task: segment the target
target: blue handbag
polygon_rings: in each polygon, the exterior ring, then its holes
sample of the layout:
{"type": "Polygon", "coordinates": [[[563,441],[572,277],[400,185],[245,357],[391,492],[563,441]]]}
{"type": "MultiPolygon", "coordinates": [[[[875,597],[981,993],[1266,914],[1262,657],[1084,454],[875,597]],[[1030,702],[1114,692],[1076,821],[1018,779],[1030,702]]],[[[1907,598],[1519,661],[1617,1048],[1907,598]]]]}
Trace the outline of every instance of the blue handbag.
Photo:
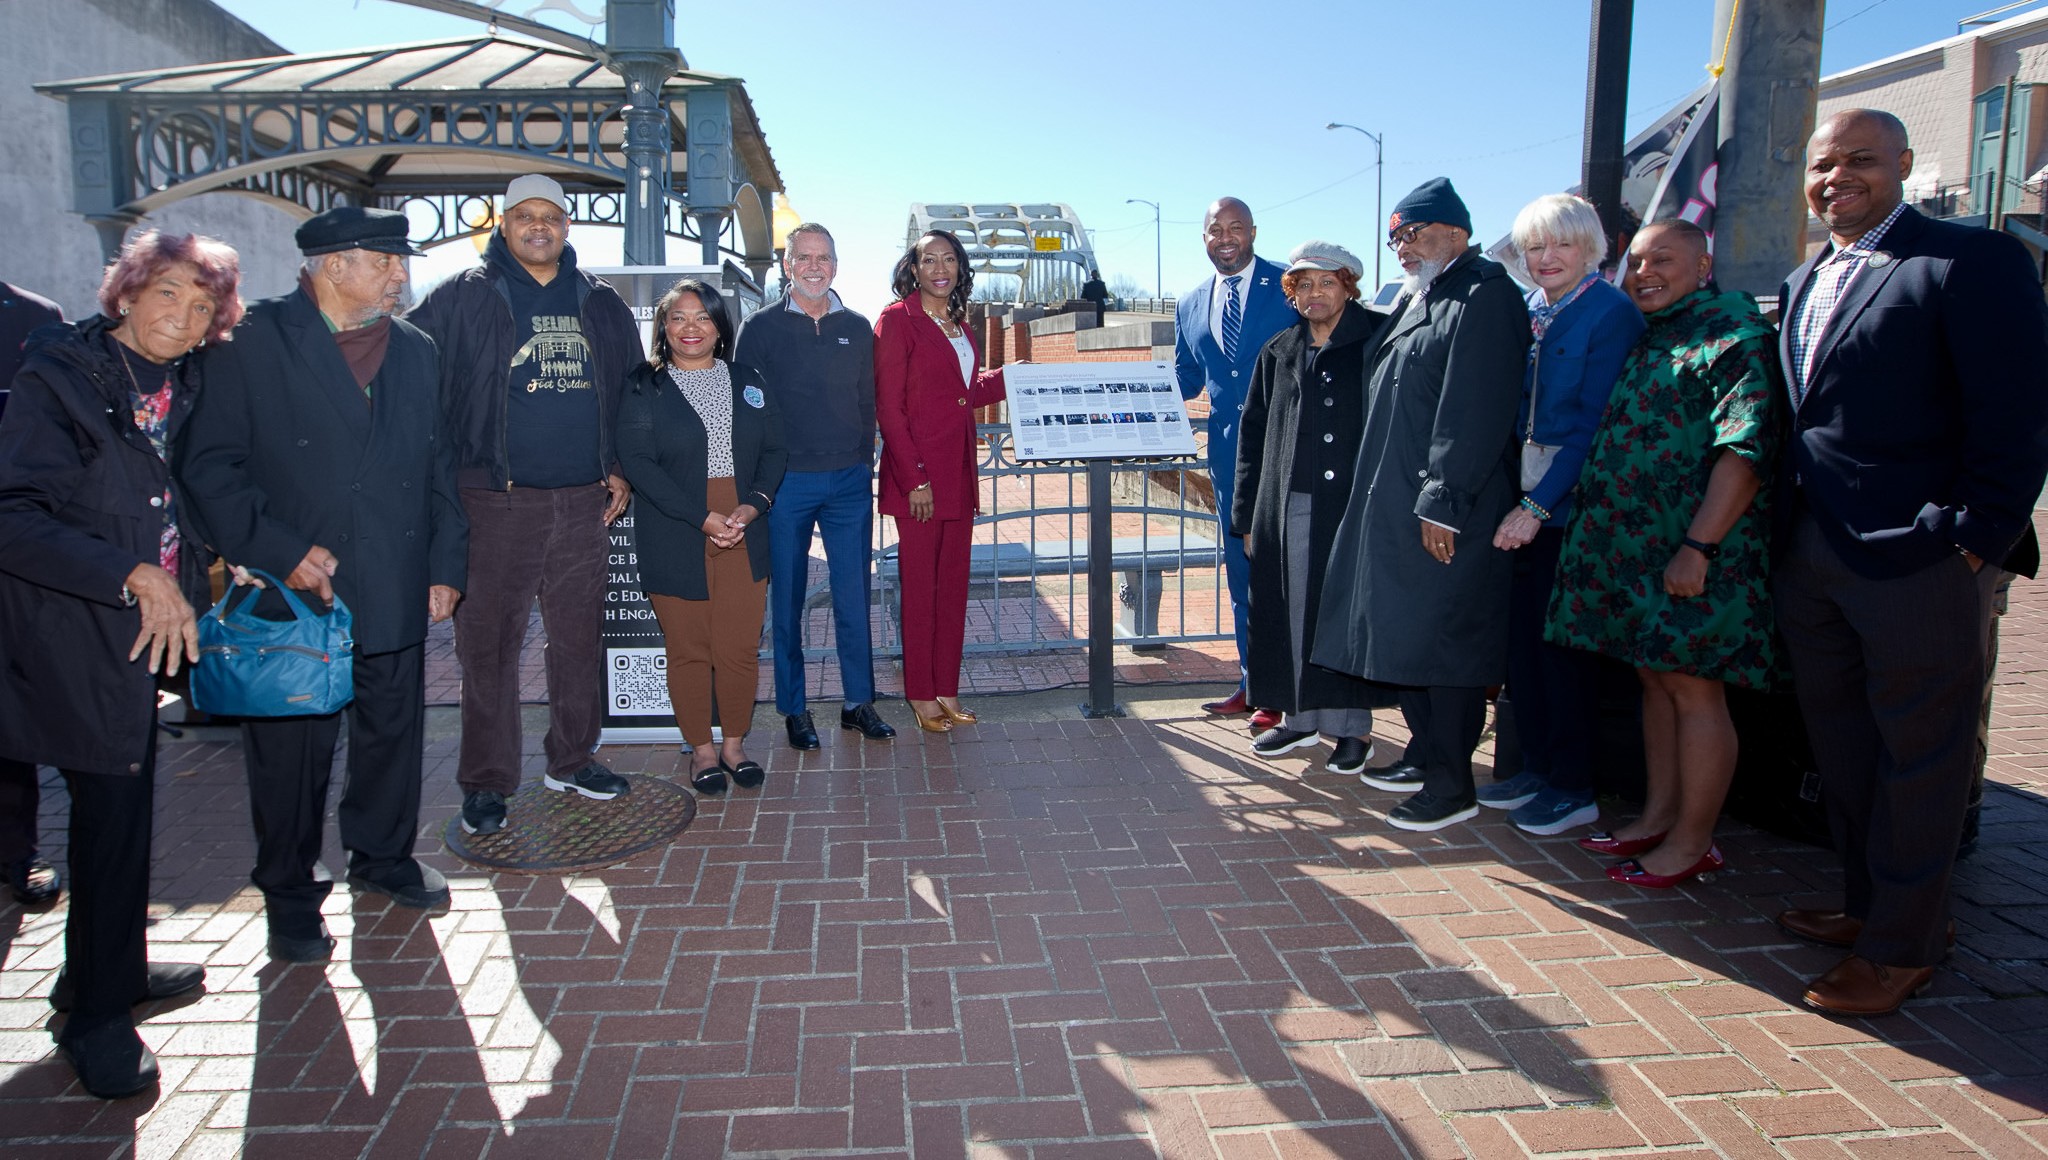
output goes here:
{"type": "Polygon", "coordinates": [[[320,615],[270,573],[249,569],[282,597],[294,616],[289,620],[273,620],[254,615],[255,587],[232,587],[197,623],[201,659],[191,670],[190,688],[193,707],[209,715],[247,717],[322,715],[338,711],[353,699],[353,662],[352,615],[338,595],[328,613],[320,615]]]}

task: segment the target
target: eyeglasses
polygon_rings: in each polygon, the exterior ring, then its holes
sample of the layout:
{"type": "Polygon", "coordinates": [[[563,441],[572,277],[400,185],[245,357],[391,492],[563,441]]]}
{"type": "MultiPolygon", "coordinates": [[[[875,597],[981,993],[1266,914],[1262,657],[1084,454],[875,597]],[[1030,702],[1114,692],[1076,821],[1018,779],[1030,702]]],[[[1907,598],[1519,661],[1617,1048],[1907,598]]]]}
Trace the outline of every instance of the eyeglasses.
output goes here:
{"type": "Polygon", "coordinates": [[[1418,238],[1420,234],[1432,225],[1437,223],[1424,222],[1390,233],[1386,246],[1391,250],[1397,250],[1403,246],[1410,245],[1418,238]]]}

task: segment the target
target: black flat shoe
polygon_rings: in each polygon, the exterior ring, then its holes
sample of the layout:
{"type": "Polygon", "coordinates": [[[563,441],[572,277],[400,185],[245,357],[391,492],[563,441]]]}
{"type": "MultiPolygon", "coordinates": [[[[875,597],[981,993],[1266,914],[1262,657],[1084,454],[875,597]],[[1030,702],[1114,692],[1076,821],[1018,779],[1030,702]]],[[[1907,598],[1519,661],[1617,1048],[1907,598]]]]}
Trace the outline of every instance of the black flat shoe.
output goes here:
{"type": "Polygon", "coordinates": [[[742,788],[758,788],[765,780],[765,769],[757,762],[746,760],[731,768],[731,778],[734,784],[742,788]]]}
{"type": "Polygon", "coordinates": [[[798,750],[807,751],[819,749],[821,744],[811,714],[807,711],[800,714],[785,716],[786,733],[791,747],[798,750]]]}
{"type": "Polygon", "coordinates": [[[727,779],[728,769],[722,763],[691,775],[690,781],[693,787],[701,794],[712,795],[723,793],[727,787],[727,779]]]}
{"type": "MultiPolygon", "coordinates": [[[[181,963],[148,963],[145,993],[134,1000],[136,1004],[173,998],[203,987],[206,971],[199,964],[181,963]]],[[[69,1012],[75,1003],[75,988],[68,975],[68,969],[61,969],[49,995],[49,1001],[53,1009],[59,1012],[69,1012]]]]}
{"type": "Polygon", "coordinates": [[[73,1066],[84,1089],[97,1098],[113,1100],[137,1095],[155,1085],[158,1079],[158,1063],[132,1026],[122,1021],[103,1025],[74,1038],[67,1038],[59,1042],[60,1051],[73,1066]]]}

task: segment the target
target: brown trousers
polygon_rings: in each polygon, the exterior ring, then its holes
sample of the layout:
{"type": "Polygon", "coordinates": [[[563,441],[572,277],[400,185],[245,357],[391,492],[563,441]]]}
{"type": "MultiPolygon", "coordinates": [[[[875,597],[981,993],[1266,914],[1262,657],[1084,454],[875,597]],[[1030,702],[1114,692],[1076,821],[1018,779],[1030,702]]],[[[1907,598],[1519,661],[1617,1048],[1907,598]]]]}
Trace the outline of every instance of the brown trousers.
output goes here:
{"type": "MultiPolygon", "coordinates": [[[[708,600],[691,600],[653,593],[649,598],[664,637],[667,659],[667,679],[672,705],[682,736],[694,749],[711,744],[714,688],[724,736],[743,737],[750,731],[758,683],[758,656],[768,582],[754,579],[745,542],[729,550],[717,548],[707,538],[705,546],[708,600]]],[[[714,512],[729,512],[738,504],[735,481],[728,477],[708,480],[707,505],[714,512]]]]}

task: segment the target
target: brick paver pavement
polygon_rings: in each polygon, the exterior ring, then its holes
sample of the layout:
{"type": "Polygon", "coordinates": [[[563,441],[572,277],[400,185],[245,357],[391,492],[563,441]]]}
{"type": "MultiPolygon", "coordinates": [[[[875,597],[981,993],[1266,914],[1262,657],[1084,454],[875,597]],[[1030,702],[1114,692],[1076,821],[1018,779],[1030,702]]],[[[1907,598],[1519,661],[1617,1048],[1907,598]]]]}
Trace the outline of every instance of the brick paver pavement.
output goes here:
{"type": "MultiPolygon", "coordinates": [[[[1614,886],[1569,838],[1531,839],[1489,816],[1434,836],[1396,833],[1373,816],[1393,799],[1299,759],[1265,764],[1247,754],[1242,726],[1199,719],[1197,688],[1134,704],[1130,721],[1076,721],[1072,692],[982,701],[982,726],[876,746],[831,729],[821,753],[790,753],[762,711],[766,787],[713,800],[674,845],[578,878],[475,874],[441,851],[438,828],[454,812],[452,712],[434,713],[424,855],[454,878],[454,907],[425,915],[340,891],[328,908],[342,947],[332,967],[280,966],[266,960],[237,747],[200,736],[165,746],[151,943],[159,957],[208,963],[206,996],[149,1010],[144,1032],[163,1062],[161,1093],[109,1104],[86,1097],[52,1051],[45,995],[61,959],[63,913],[0,909],[0,1155],[656,1157],[1296,1157],[1588,1155],[2028,1156],[2048,1146],[2048,626],[2039,585],[2021,584],[2008,622],[1984,841],[1957,882],[1960,943],[1930,994],[1890,1020],[1837,1022],[1801,1011],[1795,994],[1833,955],[1781,936],[1768,919],[1780,905],[1823,900],[1835,879],[1829,855],[1728,822],[1729,872],[1663,895],[1614,886]]],[[[602,756],[619,769],[674,777],[673,750],[620,746],[602,756]]],[[[64,795],[52,780],[44,834],[58,853],[64,795]]]]}

